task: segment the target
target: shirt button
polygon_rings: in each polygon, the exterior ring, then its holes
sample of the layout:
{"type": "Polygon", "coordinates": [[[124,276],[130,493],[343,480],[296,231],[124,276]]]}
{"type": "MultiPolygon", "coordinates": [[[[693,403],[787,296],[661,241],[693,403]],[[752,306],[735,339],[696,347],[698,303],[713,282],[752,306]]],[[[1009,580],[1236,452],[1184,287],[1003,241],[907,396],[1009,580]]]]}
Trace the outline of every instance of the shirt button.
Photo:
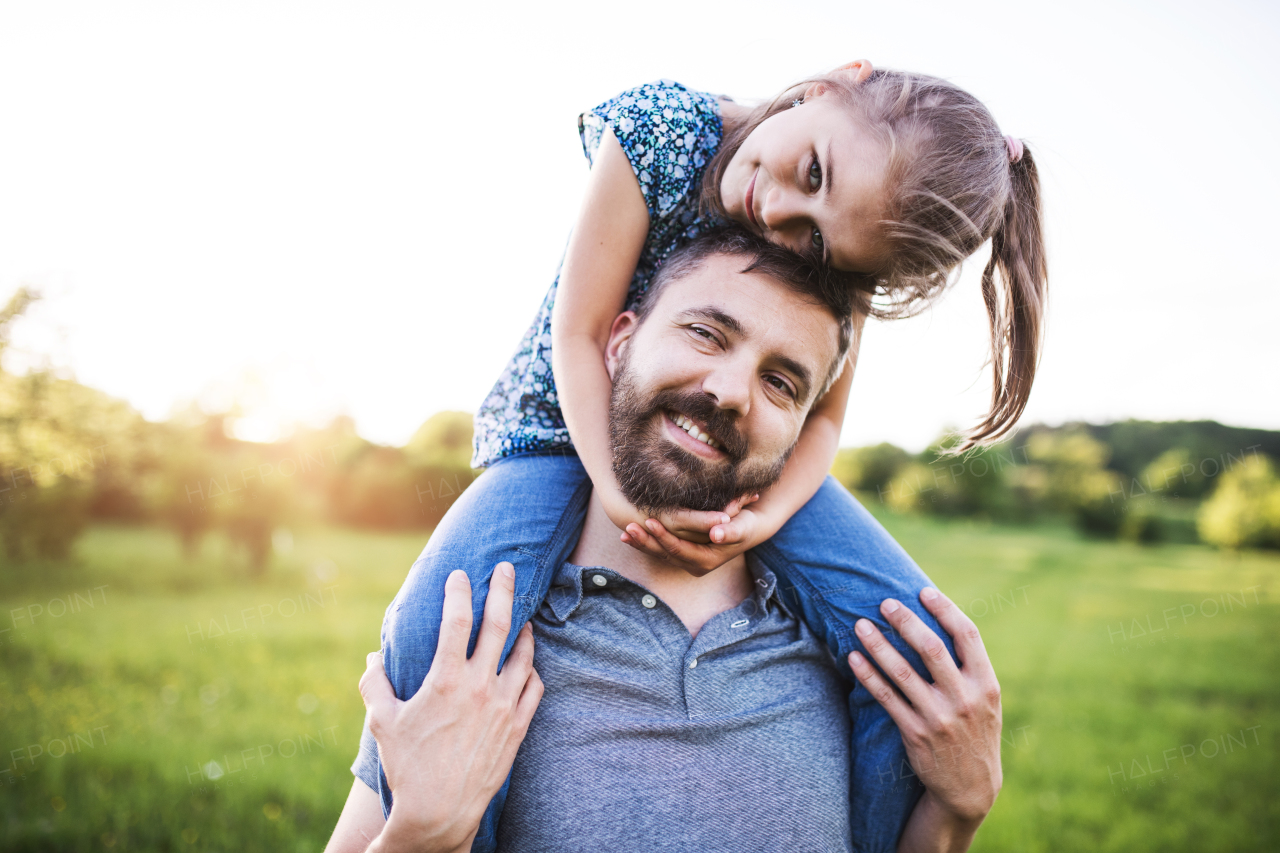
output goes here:
{"type": "Polygon", "coordinates": [[[642,597],[641,601],[644,607],[651,609],[655,607],[657,602],[655,597],[651,594],[647,594],[642,597]]]}
{"type": "Polygon", "coordinates": [[[687,666],[691,669],[696,668],[698,663],[698,659],[694,657],[687,666]]]}
{"type": "Polygon", "coordinates": [[[605,586],[607,583],[606,577],[600,574],[597,574],[593,576],[592,580],[595,585],[601,587],[605,586]]]}

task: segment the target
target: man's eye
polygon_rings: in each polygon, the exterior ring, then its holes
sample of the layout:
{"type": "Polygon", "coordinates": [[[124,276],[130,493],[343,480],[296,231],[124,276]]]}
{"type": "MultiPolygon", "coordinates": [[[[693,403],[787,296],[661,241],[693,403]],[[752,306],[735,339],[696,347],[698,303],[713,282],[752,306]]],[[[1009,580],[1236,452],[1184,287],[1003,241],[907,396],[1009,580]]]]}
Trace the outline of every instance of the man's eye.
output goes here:
{"type": "Polygon", "coordinates": [[[812,230],[811,238],[813,247],[820,251],[824,248],[824,241],[820,231],[816,226],[812,230]]]}
{"type": "Polygon", "coordinates": [[[776,376],[767,376],[766,381],[775,387],[779,391],[789,396],[792,396],[792,391],[790,385],[778,377],[776,376]]]}
{"type": "Polygon", "coordinates": [[[817,160],[814,160],[809,169],[809,178],[810,190],[815,191],[821,187],[822,181],[822,172],[821,167],[817,160]]]}
{"type": "Polygon", "coordinates": [[[705,339],[713,341],[715,340],[714,334],[704,327],[693,326],[689,329],[699,336],[705,339]]]}

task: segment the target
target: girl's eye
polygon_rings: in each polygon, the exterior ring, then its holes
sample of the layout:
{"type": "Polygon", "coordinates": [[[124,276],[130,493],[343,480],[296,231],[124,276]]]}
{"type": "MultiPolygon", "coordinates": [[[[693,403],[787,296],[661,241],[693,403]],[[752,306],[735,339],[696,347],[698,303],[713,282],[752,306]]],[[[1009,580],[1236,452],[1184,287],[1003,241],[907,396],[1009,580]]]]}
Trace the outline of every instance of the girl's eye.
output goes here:
{"type": "Polygon", "coordinates": [[[824,246],[824,241],[820,231],[818,228],[814,227],[812,230],[811,240],[815,249],[822,251],[824,246]]]}
{"type": "Polygon", "coordinates": [[[812,163],[809,170],[809,183],[811,191],[816,191],[821,187],[822,181],[822,172],[820,164],[815,159],[812,163]]]}

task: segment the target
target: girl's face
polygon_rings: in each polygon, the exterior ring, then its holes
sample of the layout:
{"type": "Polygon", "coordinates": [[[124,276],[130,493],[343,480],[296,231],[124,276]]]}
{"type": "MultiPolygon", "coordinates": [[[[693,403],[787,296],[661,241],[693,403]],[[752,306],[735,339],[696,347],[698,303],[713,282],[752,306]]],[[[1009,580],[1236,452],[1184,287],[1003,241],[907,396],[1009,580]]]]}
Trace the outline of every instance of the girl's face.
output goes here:
{"type": "Polygon", "coordinates": [[[783,111],[762,122],[747,138],[726,167],[720,186],[721,202],[731,218],[772,242],[797,251],[821,250],[824,262],[838,270],[875,273],[886,258],[878,224],[885,216],[887,197],[885,182],[888,158],[885,147],[861,126],[856,116],[832,94],[811,90],[800,105],[783,111]]]}

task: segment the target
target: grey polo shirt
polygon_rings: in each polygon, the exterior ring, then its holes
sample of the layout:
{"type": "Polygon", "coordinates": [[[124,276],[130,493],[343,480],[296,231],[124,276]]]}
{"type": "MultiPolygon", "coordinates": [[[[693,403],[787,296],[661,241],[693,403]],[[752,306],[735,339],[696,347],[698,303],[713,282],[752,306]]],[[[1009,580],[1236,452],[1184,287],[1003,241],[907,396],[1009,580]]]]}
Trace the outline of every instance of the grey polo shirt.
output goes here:
{"type": "Polygon", "coordinates": [[[711,618],[694,639],[671,609],[649,591],[607,568],[562,565],[533,621],[536,667],[546,691],[518,754],[498,832],[498,853],[537,851],[849,851],[850,730],[844,685],[824,645],[778,601],[775,575],[748,555],[755,591],[737,607],[711,618]]]}

